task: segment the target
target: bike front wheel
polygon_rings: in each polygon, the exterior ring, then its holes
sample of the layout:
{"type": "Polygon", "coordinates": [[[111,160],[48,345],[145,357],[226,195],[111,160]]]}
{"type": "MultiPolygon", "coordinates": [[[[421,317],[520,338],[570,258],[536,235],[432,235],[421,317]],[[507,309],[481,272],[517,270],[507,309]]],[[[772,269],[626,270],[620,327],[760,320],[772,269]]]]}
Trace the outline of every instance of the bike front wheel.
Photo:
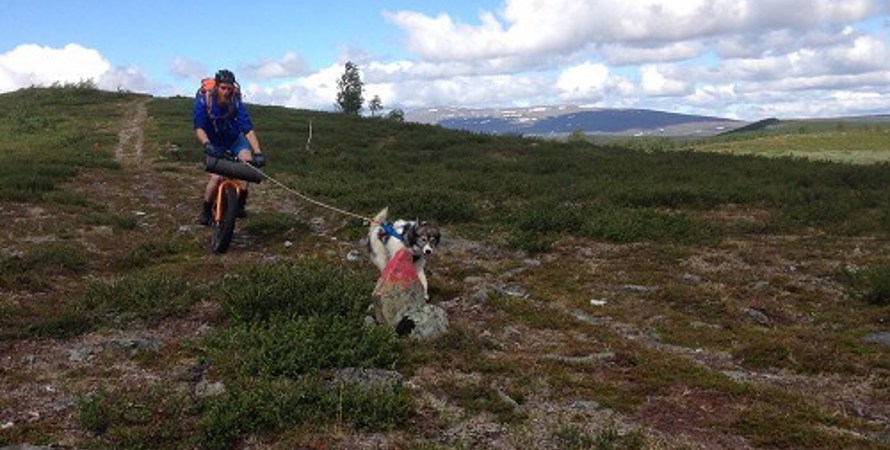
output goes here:
{"type": "Polygon", "coordinates": [[[223,189],[221,199],[216,206],[221,210],[220,214],[215,214],[212,226],[211,248],[214,253],[224,253],[228,250],[233,234],[234,226],[238,211],[238,192],[234,185],[225,184],[220,188],[223,189]],[[215,219],[220,216],[220,220],[215,219]]]}

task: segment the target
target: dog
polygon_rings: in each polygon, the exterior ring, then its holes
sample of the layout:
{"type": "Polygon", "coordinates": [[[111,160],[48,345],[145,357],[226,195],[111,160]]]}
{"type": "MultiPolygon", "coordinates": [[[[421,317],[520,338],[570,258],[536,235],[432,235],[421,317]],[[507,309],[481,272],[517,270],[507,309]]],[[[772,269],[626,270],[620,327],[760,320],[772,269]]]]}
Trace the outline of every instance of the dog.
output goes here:
{"type": "Polygon", "coordinates": [[[429,300],[427,277],[424,270],[427,258],[431,255],[438,245],[440,240],[440,230],[438,224],[434,221],[416,221],[397,220],[392,224],[392,228],[401,238],[391,236],[382,226],[386,221],[388,214],[388,208],[384,208],[375,217],[369,227],[368,238],[371,260],[382,273],[390,260],[399,250],[406,248],[412,255],[416,271],[424,290],[424,299],[429,300]]]}

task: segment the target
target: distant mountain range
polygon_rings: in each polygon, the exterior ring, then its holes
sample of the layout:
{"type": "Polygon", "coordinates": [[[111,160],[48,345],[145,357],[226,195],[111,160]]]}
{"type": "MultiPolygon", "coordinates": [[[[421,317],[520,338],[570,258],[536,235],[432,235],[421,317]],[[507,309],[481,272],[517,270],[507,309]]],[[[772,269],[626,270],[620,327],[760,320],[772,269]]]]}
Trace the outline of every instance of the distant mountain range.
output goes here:
{"type": "Polygon", "coordinates": [[[585,133],[627,136],[708,136],[720,134],[747,125],[747,122],[715,117],[681,114],[642,109],[615,109],[593,108],[569,105],[521,108],[497,109],[431,108],[406,112],[406,120],[423,123],[436,124],[444,127],[482,133],[557,136],[567,135],[579,130],[585,133]]]}

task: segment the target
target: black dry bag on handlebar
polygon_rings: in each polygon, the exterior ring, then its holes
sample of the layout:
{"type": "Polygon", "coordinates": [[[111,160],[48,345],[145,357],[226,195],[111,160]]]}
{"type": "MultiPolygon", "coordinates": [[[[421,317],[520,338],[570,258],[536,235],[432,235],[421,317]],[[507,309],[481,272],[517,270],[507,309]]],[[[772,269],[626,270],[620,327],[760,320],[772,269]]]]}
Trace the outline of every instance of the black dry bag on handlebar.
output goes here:
{"type": "Polygon", "coordinates": [[[208,172],[228,177],[242,180],[250,182],[258,183],[263,180],[263,176],[257,170],[245,163],[224,158],[219,158],[212,156],[206,156],[205,163],[205,170],[208,172]]]}

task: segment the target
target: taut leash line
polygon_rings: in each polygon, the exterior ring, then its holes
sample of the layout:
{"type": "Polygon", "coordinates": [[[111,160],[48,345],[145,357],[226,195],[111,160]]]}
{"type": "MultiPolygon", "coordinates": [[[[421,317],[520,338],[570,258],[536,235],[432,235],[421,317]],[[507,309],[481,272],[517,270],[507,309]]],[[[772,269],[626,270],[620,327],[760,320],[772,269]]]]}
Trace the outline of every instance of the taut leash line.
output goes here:
{"type": "Polygon", "coordinates": [[[270,176],[251,164],[244,163],[257,172],[266,179],[288,192],[308,202],[320,207],[346,215],[355,218],[372,223],[379,223],[372,218],[351,212],[322,202],[309,197],[282,183],[270,176]]]}

